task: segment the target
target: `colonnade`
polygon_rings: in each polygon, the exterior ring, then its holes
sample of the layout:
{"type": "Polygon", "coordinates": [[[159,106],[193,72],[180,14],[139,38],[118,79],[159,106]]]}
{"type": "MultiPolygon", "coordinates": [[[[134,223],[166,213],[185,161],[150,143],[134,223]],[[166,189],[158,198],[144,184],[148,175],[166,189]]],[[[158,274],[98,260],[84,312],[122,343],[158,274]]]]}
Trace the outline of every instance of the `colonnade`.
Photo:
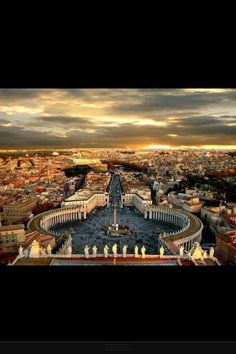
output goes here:
{"type": "Polygon", "coordinates": [[[40,221],[40,226],[43,230],[47,230],[54,226],[58,224],[62,224],[69,221],[86,219],[86,211],[82,211],[76,210],[71,209],[67,210],[64,208],[63,210],[55,211],[48,214],[44,216],[43,215],[40,221]]]}
{"type": "Polygon", "coordinates": [[[162,208],[154,207],[150,208],[147,208],[144,214],[144,218],[153,219],[173,224],[180,229],[177,231],[162,235],[163,241],[165,238],[165,242],[168,246],[168,237],[174,242],[177,247],[183,246],[185,250],[189,251],[193,246],[195,242],[201,242],[202,232],[203,226],[200,220],[191,214],[187,214],[184,212],[178,210],[174,210],[170,208],[162,208]],[[174,239],[170,237],[173,235],[174,239]],[[191,230],[193,232],[191,235],[191,230]]]}
{"type": "MultiPolygon", "coordinates": [[[[191,214],[169,208],[155,207],[147,207],[144,213],[144,218],[149,219],[153,219],[170,223],[178,227],[179,230],[168,234],[162,235],[163,241],[164,239],[168,242],[168,238],[174,242],[176,246],[183,246],[186,250],[190,250],[195,242],[201,242],[201,238],[203,225],[200,220],[191,214]]],[[[37,219],[36,224],[38,225],[39,229],[46,233],[57,234],[57,233],[49,230],[56,225],[65,223],[69,221],[86,219],[87,215],[87,210],[84,206],[67,207],[49,211],[37,216],[30,221],[29,230],[31,222],[33,225],[35,219],[37,219]]]]}
{"type": "Polygon", "coordinates": [[[176,242],[176,245],[180,246],[180,245],[184,247],[185,250],[190,251],[194,244],[196,242],[200,243],[201,241],[201,230],[198,230],[200,231],[196,233],[187,238],[184,239],[176,242]]]}
{"type": "Polygon", "coordinates": [[[179,227],[179,228],[183,228],[188,225],[189,221],[188,217],[184,214],[177,211],[172,210],[174,209],[163,210],[159,208],[155,209],[147,209],[144,214],[144,218],[151,219],[155,219],[160,221],[167,222],[179,227]]]}

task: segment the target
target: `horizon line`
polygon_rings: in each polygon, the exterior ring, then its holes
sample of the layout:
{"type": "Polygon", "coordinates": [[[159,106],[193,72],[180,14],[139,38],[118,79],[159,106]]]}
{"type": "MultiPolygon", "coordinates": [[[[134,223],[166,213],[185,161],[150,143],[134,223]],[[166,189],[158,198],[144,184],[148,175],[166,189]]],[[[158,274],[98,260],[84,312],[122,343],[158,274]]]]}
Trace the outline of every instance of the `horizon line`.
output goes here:
{"type": "Polygon", "coordinates": [[[43,147],[36,146],[22,147],[0,147],[0,151],[27,151],[32,149],[35,150],[67,150],[98,149],[103,149],[126,150],[179,150],[183,149],[200,150],[236,150],[236,145],[211,145],[193,146],[179,145],[181,146],[159,145],[148,145],[150,146],[136,147],[109,147],[111,146],[103,147],[90,147],[92,146],[84,147],[69,147],[55,146],[47,147],[49,146],[43,147]]]}

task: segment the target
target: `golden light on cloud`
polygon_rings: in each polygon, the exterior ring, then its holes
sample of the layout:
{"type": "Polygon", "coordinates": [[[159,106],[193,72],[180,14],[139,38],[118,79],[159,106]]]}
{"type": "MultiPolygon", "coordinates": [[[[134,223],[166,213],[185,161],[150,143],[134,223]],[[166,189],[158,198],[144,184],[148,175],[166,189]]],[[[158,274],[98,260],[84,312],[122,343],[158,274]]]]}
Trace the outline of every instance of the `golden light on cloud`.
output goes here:
{"type": "Polygon", "coordinates": [[[229,89],[217,88],[218,89],[214,88],[202,88],[204,89],[199,88],[195,89],[197,88],[190,89],[192,88],[187,88],[189,89],[184,89],[181,91],[188,93],[198,93],[196,92],[202,93],[206,92],[207,94],[207,92],[212,93],[222,93],[226,92],[233,91],[233,89],[229,89]]]}
{"type": "Polygon", "coordinates": [[[203,149],[209,150],[213,149],[218,150],[236,150],[236,145],[211,145],[193,146],[182,145],[180,146],[162,145],[149,145],[141,148],[148,149],[178,149],[190,149],[194,150],[199,149],[205,150],[203,149]]]}
{"type": "Polygon", "coordinates": [[[171,146],[169,145],[149,145],[145,147],[148,149],[171,149],[171,146]]]}
{"type": "Polygon", "coordinates": [[[208,88],[196,89],[74,89],[32,89],[12,90],[0,89],[0,147],[11,145],[35,145],[45,143],[54,145],[58,139],[58,144],[70,144],[74,146],[99,146],[124,147],[128,145],[151,149],[235,149],[236,145],[236,109],[235,105],[236,95],[236,90],[218,88],[214,89],[208,88]]]}
{"type": "Polygon", "coordinates": [[[235,150],[234,149],[236,150],[236,145],[204,145],[200,147],[203,149],[210,149],[229,150],[227,149],[231,150],[235,150]]]}
{"type": "Polygon", "coordinates": [[[31,115],[35,114],[39,114],[43,112],[43,109],[39,108],[35,108],[23,106],[16,106],[12,105],[14,106],[0,106],[1,112],[2,112],[8,115],[12,115],[18,113],[26,113],[31,115]]]}
{"type": "Polygon", "coordinates": [[[136,119],[136,124],[139,125],[150,125],[163,127],[167,126],[167,122],[161,121],[157,121],[150,119],[142,119],[138,121],[137,122],[137,117],[136,119]]]}
{"type": "Polygon", "coordinates": [[[14,124],[11,122],[7,123],[2,123],[1,126],[6,127],[10,127],[14,124]]]}
{"type": "Polygon", "coordinates": [[[69,137],[65,134],[67,133],[62,132],[48,132],[48,134],[47,135],[60,138],[66,138],[69,137]]]}

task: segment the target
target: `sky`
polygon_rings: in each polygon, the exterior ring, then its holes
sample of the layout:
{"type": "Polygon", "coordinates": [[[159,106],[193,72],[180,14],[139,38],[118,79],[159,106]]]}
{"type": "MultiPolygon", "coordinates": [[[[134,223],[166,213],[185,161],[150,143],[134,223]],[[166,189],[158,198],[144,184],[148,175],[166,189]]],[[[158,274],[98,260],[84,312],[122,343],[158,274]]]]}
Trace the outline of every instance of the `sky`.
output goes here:
{"type": "Polygon", "coordinates": [[[0,89],[0,148],[15,147],[76,147],[86,148],[101,147],[121,148],[190,147],[236,147],[236,89],[0,89]]]}

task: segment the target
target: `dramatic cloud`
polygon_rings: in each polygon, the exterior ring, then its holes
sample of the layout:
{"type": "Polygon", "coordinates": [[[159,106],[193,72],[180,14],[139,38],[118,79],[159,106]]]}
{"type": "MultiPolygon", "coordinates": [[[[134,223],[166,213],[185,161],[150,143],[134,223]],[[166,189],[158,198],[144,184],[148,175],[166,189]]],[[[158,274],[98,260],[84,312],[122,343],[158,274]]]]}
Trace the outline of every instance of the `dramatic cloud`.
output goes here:
{"type": "Polygon", "coordinates": [[[43,146],[114,147],[142,147],[150,145],[168,145],[172,146],[193,145],[236,145],[236,90],[228,89],[78,89],[0,89],[0,147],[15,146],[43,146]]]}

